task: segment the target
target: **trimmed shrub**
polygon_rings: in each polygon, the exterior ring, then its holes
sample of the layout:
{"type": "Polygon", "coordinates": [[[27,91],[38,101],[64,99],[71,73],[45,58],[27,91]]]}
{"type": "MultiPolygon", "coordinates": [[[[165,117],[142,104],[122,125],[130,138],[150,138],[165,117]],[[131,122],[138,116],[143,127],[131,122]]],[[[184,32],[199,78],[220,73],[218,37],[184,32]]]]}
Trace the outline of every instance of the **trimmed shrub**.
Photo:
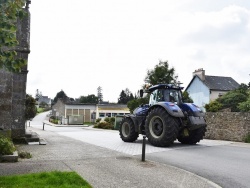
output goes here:
{"type": "Polygon", "coordinates": [[[109,123],[105,121],[104,121],[102,122],[101,122],[95,125],[94,128],[108,129],[114,129],[114,126],[109,123]]]}

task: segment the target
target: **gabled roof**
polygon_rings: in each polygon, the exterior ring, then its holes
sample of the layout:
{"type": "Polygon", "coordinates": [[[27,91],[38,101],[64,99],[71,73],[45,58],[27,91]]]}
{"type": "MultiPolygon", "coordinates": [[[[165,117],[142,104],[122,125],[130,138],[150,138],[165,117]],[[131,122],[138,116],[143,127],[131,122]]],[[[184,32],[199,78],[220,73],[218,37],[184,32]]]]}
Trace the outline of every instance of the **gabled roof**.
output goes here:
{"type": "Polygon", "coordinates": [[[226,91],[230,91],[236,89],[240,86],[234,79],[230,77],[214,76],[210,76],[206,75],[204,81],[201,80],[199,76],[195,75],[197,76],[194,76],[190,83],[188,85],[185,90],[187,90],[193,81],[196,77],[202,82],[211,90],[226,91]]]}

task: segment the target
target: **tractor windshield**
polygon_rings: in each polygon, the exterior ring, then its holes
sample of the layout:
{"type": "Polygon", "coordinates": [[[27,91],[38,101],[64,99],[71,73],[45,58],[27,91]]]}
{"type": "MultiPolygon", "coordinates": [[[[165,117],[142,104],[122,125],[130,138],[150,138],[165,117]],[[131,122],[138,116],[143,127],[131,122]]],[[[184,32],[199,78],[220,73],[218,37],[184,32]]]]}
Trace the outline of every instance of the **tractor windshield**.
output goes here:
{"type": "Polygon", "coordinates": [[[181,101],[182,96],[181,98],[181,92],[180,90],[172,89],[158,89],[154,91],[153,91],[150,96],[150,102],[149,100],[150,105],[156,104],[158,102],[164,102],[164,101],[168,102],[172,102],[178,104],[179,104],[183,101],[181,101]]]}

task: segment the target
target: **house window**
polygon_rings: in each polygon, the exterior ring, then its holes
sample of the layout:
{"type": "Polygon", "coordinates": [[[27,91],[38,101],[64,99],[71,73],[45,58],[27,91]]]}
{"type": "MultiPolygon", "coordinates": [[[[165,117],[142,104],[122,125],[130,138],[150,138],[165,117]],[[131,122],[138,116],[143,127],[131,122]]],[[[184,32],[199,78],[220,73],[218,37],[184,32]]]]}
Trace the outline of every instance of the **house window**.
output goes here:
{"type": "Polygon", "coordinates": [[[124,115],[124,113],[118,113],[118,115],[124,115]]]}
{"type": "Polygon", "coordinates": [[[115,117],[117,114],[118,113],[112,113],[112,117],[115,117]]]}
{"type": "Polygon", "coordinates": [[[111,113],[106,113],[106,117],[111,117],[111,113]]]}
{"type": "Polygon", "coordinates": [[[105,117],[105,113],[99,113],[99,117],[105,117]]]}
{"type": "Polygon", "coordinates": [[[223,93],[219,93],[218,96],[219,97],[223,96],[223,93]]]}

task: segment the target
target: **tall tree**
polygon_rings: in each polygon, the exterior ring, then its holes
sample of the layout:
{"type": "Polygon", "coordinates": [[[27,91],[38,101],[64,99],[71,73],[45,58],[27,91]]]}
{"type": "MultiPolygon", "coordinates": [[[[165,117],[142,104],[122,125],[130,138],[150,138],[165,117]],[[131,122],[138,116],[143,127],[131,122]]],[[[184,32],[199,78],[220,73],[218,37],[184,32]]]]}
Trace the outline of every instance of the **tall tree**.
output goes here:
{"type": "Polygon", "coordinates": [[[17,54],[15,50],[15,48],[18,44],[17,37],[16,39],[17,26],[16,24],[18,19],[19,19],[23,18],[26,14],[26,13],[22,8],[25,4],[26,0],[1,0],[0,7],[0,69],[4,68],[5,69],[9,71],[15,72],[19,72],[23,66],[27,64],[26,60],[20,58],[16,58],[17,54]]]}
{"type": "Polygon", "coordinates": [[[63,99],[64,100],[68,99],[68,97],[64,91],[62,89],[61,91],[57,93],[53,101],[55,104],[59,98],[63,99]]]}
{"type": "Polygon", "coordinates": [[[129,101],[134,99],[134,96],[133,95],[127,87],[126,89],[121,91],[120,96],[118,99],[118,104],[127,104],[128,102],[129,101]]]}
{"type": "Polygon", "coordinates": [[[83,103],[96,104],[98,103],[98,97],[97,97],[93,94],[86,96],[80,96],[80,103],[83,103]]]}
{"type": "Polygon", "coordinates": [[[175,82],[175,76],[174,78],[175,70],[172,66],[172,68],[169,67],[168,61],[159,61],[159,64],[155,66],[155,67],[153,70],[149,70],[147,71],[147,75],[144,80],[146,84],[153,85],[155,85],[161,83],[168,83],[175,82]]]}
{"type": "Polygon", "coordinates": [[[26,120],[30,120],[30,119],[34,118],[37,112],[36,106],[34,105],[36,105],[36,101],[32,96],[27,94],[26,96],[25,107],[25,118],[26,120]]]}
{"type": "Polygon", "coordinates": [[[98,103],[101,103],[103,101],[103,97],[102,88],[99,86],[97,89],[97,90],[98,103]]]}

